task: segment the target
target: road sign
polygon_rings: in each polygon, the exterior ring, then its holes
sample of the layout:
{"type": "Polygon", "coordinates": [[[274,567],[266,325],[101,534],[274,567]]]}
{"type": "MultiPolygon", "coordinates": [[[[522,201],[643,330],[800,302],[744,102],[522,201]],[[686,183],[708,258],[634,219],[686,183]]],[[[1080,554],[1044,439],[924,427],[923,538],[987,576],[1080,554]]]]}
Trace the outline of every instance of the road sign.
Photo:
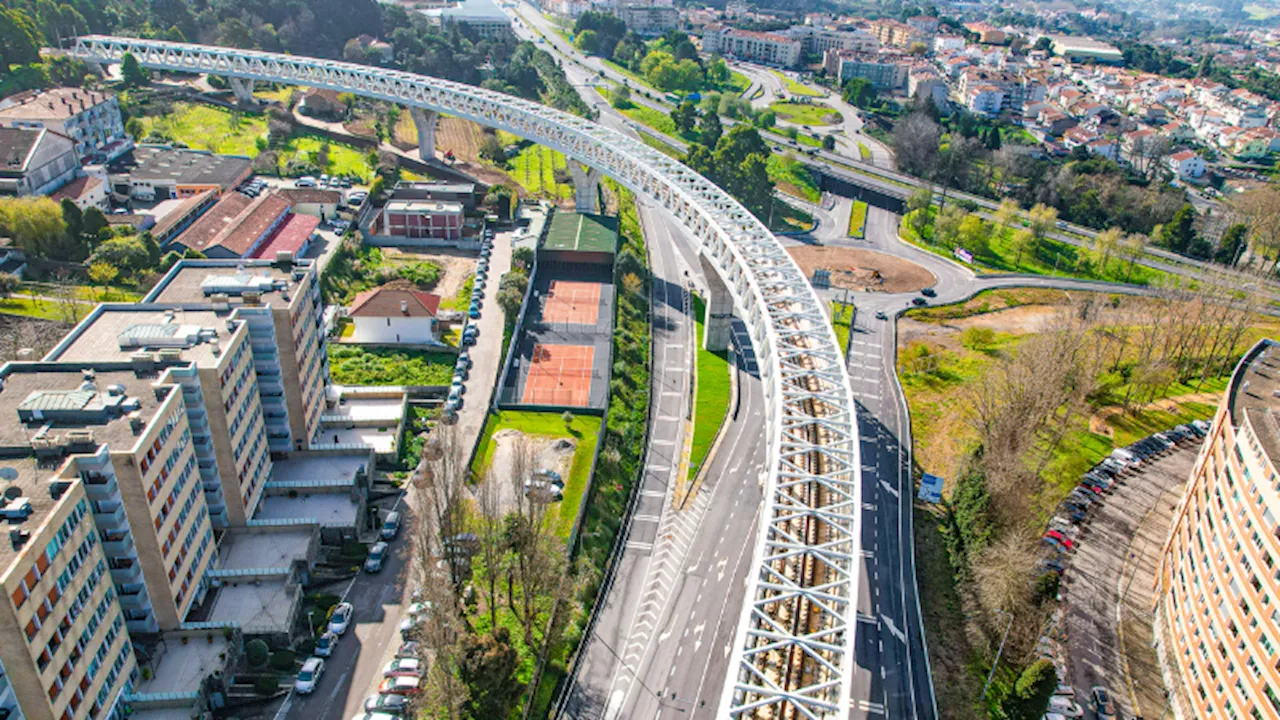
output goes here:
{"type": "Polygon", "coordinates": [[[918,495],[919,499],[935,504],[941,502],[942,497],[941,493],[946,480],[942,477],[926,473],[923,476],[920,489],[918,495]]]}

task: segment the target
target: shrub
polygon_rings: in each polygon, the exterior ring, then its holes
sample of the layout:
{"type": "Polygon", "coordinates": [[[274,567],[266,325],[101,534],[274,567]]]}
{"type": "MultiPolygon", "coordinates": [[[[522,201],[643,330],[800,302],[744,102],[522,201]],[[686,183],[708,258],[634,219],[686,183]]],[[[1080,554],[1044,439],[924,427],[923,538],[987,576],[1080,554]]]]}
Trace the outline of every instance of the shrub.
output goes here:
{"type": "Polygon", "coordinates": [[[968,328],[962,333],[961,340],[963,345],[972,350],[978,350],[993,345],[995,340],[995,332],[990,328],[976,326],[968,328]]]}
{"type": "Polygon", "coordinates": [[[274,669],[286,672],[292,671],[296,664],[296,656],[294,652],[287,650],[282,650],[271,654],[270,659],[270,666],[274,669]]]}
{"type": "Polygon", "coordinates": [[[253,684],[255,692],[261,695],[268,695],[279,691],[279,677],[273,674],[270,675],[262,675],[255,678],[253,684]]]}
{"type": "Polygon", "coordinates": [[[260,639],[253,639],[246,644],[245,649],[247,659],[250,667],[255,668],[261,667],[267,663],[269,655],[269,649],[266,643],[260,639]]]}

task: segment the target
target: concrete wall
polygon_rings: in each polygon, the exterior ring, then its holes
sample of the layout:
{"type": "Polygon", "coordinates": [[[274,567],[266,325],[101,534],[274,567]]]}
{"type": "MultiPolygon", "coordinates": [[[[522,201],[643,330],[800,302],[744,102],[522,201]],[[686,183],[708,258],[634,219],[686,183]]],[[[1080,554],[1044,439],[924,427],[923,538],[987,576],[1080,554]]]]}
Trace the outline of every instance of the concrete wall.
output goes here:
{"type": "Polygon", "coordinates": [[[435,340],[435,319],[428,317],[405,317],[369,318],[354,317],[354,341],[361,343],[402,344],[425,344],[435,340]]]}
{"type": "Polygon", "coordinates": [[[281,380],[284,387],[286,404],[288,411],[290,428],[295,450],[306,448],[312,438],[306,429],[306,415],[302,400],[304,390],[301,385],[297,349],[293,341],[290,311],[286,308],[273,308],[272,315],[275,327],[276,340],[280,358],[281,380]]]}

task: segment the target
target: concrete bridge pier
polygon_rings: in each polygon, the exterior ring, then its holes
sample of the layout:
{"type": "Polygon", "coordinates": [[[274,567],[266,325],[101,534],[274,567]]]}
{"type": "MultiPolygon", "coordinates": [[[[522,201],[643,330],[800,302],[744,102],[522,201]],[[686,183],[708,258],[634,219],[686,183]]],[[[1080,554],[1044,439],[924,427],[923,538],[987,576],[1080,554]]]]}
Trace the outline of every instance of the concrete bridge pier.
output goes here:
{"type": "Polygon", "coordinates": [[[233,77],[228,78],[235,100],[238,104],[247,105],[254,103],[255,99],[253,95],[254,85],[254,80],[233,77]]]}
{"type": "Polygon", "coordinates": [[[577,212],[594,214],[598,212],[600,170],[583,166],[575,161],[569,160],[569,168],[575,188],[575,208],[577,212]]]}
{"type": "Polygon", "coordinates": [[[435,160],[435,134],[438,112],[410,106],[409,110],[418,135],[418,147],[419,155],[422,160],[430,162],[435,160]]]}
{"type": "Polygon", "coordinates": [[[706,278],[708,295],[705,299],[704,331],[702,341],[704,349],[714,352],[720,352],[729,350],[732,330],[733,299],[716,269],[716,263],[707,257],[705,253],[700,253],[699,258],[704,277],[706,278]]]}

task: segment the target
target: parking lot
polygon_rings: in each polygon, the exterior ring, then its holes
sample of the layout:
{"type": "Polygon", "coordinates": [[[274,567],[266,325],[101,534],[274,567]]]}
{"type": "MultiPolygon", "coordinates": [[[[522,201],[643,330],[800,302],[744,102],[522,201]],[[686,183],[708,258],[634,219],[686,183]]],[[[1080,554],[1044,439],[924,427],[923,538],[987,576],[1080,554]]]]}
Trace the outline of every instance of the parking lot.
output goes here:
{"type": "MultiPolygon", "coordinates": [[[[1064,612],[1068,665],[1066,681],[1076,688],[1076,698],[1087,698],[1091,687],[1106,686],[1115,698],[1119,718],[1160,717],[1166,703],[1155,650],[1151,647],[1155,572],[1172,516],[1196,458],[1200,442],[1188,442],[1125,477],[1091,507],[1078,532],[1074,551],[1064,555],[1065,565],[1060,596],[1064,612]]],[[[1085,706],[1085,718],[1096,718],[1092,709],[1085,706]]]]}

